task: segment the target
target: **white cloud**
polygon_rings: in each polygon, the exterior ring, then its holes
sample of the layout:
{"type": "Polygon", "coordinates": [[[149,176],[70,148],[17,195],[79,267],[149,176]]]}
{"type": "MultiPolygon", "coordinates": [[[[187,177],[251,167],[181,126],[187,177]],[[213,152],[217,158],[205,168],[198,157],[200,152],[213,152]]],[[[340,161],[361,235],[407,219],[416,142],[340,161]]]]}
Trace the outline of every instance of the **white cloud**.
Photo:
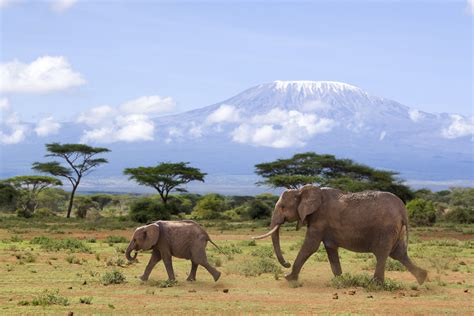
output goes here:
{"type": "Polygon", "coordinates": [[[219,123],[234,123],[240,121],[240,112],[235,106],[226,104],[223,104],[216,110],[209,115],[206,119],[206,123],[210,124],[219,123]]]}
{"type": "Polygon", "coordinates": [[[18,2],[18,0],[0,0],[0,9],[3,8],[5,8],[16,2],[18,2]]]}
{"type": "Polygon", "coordinates": [[[424,118],[425,116],[422,112],[416,109],[410,109],[409,111],[409,115],[410,119],[414,122],[417,122],[424,118]]]}
{"type": "Polygon", "coordinates": [[[95,107],[82,113],[78,117],[77,122],[85,124],[93,128],[84,132],[81,141],[85,143],[92,142],[109,143],[123,141],[127,142],[144,141],[150,141],[154,139],[155,124],[152,119],[154,115],[171,111],[175,108],[175,103],[173,99],[169,97],[154,96],[144,96],[124,103],[118,107],[113,107],[106,105],[95,107]]]}
{"type": "Polygon", "coordinates": [[[122,141],[126,142],[145,141],[150,141],[154,139],[154,131],[155,127],[153,121],[145,115],[135,114],[129,115],[120,115],[112,119],[108,126],[99,127],[89,130],[85,130],[80,142],[86,143],[93,142],[106,143],[110,143],[122,141]]]}
{"type": "Polygon", "coordinates": [[[90,126],[94,126],[99,124],[103,124],[106,121],[111,121],[117,112],[113,107],[106,105],[95,107],[85,112],[81,113],[76,121],[90,126]]]}
{"type": "Polygon", "coordinates": [[[451,124],[446,128],[442,129],[442,133],[443,137],[451,139],[456,138],[467,136],[474,136],[474,116],[468,117],[464,117],[460,115],[451,115],[451,124]]]}
{"type": "Polygon", "coordinates": [[[77,3],[77,0],[52,0],[51,3],[51,9],[56,12],[61,13],[69,9],[77,3]]]}
{"type": "Polygon", "coordinates": [[[386,134],[386,131],[382,131],[379,137],[380,142],[381,141],[385,138],[386,134]]]}
{"type": "Polygon", "coordinates": [[[165,97],[163,98],[157,95],[152,96],[144,96],[134,100],[129,101],[121,105],[120,109],[122,112],[134,114],[160,114],[169,112],[173,111],[176,105],[175,101],[170,97],[165,97]]]}
{"type": "Polygon", "coordinates": [[[85,82],[80,73],[73,71],[68,61],[62,56],[43,56],[28,64],[23,63],[16,60],[6,63],[0,64],[0,92],[33,93],[43,93],[63,90],[84,84],[85,82]]]}
{"type": "Polygon", "coordinates": [[[198,138],[202,137],[204,133],[202,125],[198,125],[193,122],[192,122],[191,126],[189,129],[189,135],[193,138],[198,138]]]}
{"type": "Polygon", "coordinates": [[[317,134],[329,132],[336,124],[333,120],[325,118],[320,118],[313,114],[307,114],[296,111],[287,111],[280,109],[273,109],[265,114],[257,115],[250,119],[249,123],[242,124],[231,132],[232,138],[235,142],[252,144],[258,146],[264,146],[277,148],[300,147],[306,145],[305,141],[317,134]]]}
{"type": "Polygon", "coordinates": [[[41,137],[50,135],[54,135],[58,133],[59,129],[61,128],[61,124],[59,122],[55,121],[53,117],[48,117],[40,120],[37,124],[35,130],[36,134],[41,137]]]}
{"type": "Polygon", "coordinates": [[[8,99],[2,98],[0,101],[0,144],[14,144],[22,142],[25,139],[29,129],[27,125],[22,123],[19,118],[17,113],[11,111],[8,99]]]}
{"type": "Polygon", "coordinates": [[[474,0],[467,0],[466,8],[466,12],[471,15],[474,15],[474,0]]]}

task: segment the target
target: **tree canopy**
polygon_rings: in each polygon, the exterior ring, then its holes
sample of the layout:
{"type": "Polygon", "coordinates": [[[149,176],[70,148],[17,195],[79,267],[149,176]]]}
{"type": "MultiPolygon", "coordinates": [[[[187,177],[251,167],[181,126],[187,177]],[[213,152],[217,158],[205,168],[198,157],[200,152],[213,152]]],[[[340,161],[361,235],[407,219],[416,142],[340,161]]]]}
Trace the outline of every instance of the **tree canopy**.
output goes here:
{"type": "Polygon", "coordinates": [[[31,176],[18,176],[6,179],[1,181],[2,183],[11,185],[14,188],[20,193],[20,198],[21,208],[22,214],[29,216],[29,215],[33,214],[37,207],[38,201],[37,203],[38,194],[42,191],[48,187],[55,186],[59,186],[63,184],[60,180],[53,177],[47,176],[29,175],[31,176]]]}
{"type": "Polygon", "coordinates": [[[198,168],[189,167],[189,162],[183,162],[173,163],[163,162],[156,166],[148,167],[127,168],[124,170],[124,174],[129,176],[129,179],[136,181],[138,184],[148,186],[157,190],[164,204],[167,204],[169,193],[173,190],[180,192],[186,192],[186,189],[179,187],[192,181],[199,181],[204,182],[204,178],[206,174],[201,172],[198,168]]]}
{"type": "Polygon", "coordinates": [[[44,163],[36,162],[33,165],[33,169],[41,172],[48,173],[54,176],[58,176],[66,178],[72,184],[72,189],[67,214],[68,219],[71,213],[75,193],[79,185],[82,178],[90,173],[95,168],[100,165],[109,162],[104,158],[97,158],[96,155],[109,152],[109,149],[101,147],[93,147],[83,144],[69,144],[51,143],[45,145],[48,152],[47,157],[52,157],[59,158],[63,160],[64,165],[57,161],[53,161],[44,163]]]}
{"type": "Polygon", "coordinates": [[[349,159],[338,159],[333,155],[324,154],[322,155],[310,152],[295,154],[292,158],[284,159],[279,159],[273,162],[261,163],[255,166],[257,174],[265,179],[257,184],[268,185],[272,187],[282,187],[290,189],[298,188],[306,184],[316,184],[322,186],[328,186],[351,192],[367,190],[373,189],[391,192],[399,196],[402,200],[406,201],[412,198],[413,194],[409,188],[396,178],[397,173],[392,171],[378,170],[365,165],[356,163],[349,159]]]}

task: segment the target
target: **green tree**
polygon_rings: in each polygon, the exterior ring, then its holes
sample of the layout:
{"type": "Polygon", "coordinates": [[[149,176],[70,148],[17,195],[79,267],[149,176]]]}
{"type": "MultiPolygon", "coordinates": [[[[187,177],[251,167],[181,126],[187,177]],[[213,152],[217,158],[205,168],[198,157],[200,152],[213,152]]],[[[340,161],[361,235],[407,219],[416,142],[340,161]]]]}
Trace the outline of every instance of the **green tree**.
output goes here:
{"type": "Polygon", "coordinates": [[[83,144],[69,144],[51,143],[46,145],[46,148],[49,153],[45,157],[53,157],[62,159],[65,166],[57,161],[48,162],[44,163],[36,162],[33,165],[33,169],[41,172],[48,173],[54,176],[64,177],[71,183],[72,187],[67,213],[67,218],[69,218],[72,210],[75,193],[83,177],[87,175],[100,165],[109,162],[104,158],[95,157],[99,154],[110,152],[110,149],[99,147],[93,147],[83,144]]]}
{"type": "Polygon", "coordinates": [[[151,187],[157,190],[162,200],[164,205],[166,205],[169,197],[169,193],[173,190],[180,192],[186,192],[186,189],[179,187],[192,181],[199,181],[204,182],[205,173],[202,173],[199,169],[188,166],[189,162],[180,162],[178,163],[161,163],[156,166],[148,167],[127,168],[124,170],[124,174],[129,176],[129,179],[135,180],[138,184],[151,187]]]}
{"type": "Polygon", "coordinates": [[[98,207],[98,205],[95,201],[94,202],[90,196],[78,196],[76,199],[75,207],[76,211],[76,216],[83,219],[86,218],[88,211],[89,211],[98,207]]]}
{"type": "Polygon", "coordinates": [[[279,159],[272,162],[257,164],[255,172],[265,180],[257,183],[271,186],[272,187],[283,187],[289,189],[296,189],[306,184],[316,184],[322,186],[328,186],[351,192],[367,190],[381,190],[391,192],[395,194],[405,201],[413,198],[413,194],[411,190],[400,181],[395,178],[396,172],[375,169],[368,166],[356,163],[349,159],[338,159],[332,155],[320,155],[313,152],[299,153],[288,159],[279,159]]]}
{"type": "Polygon", "coordinates": [[[0,210],[2,211],[13,212],[16,210],[16,206],[19,198],[20,198],[20,192],[19,192],[11,185],[7,183],[4,183],[0,181],[0,210]]]}
{"type": "Polygon", "coordinates": [[[69,193],[64,190],[60,188],[53,187],[51,188],[47,188],[38,194],[38,208],[44,208],[49,210],[54,213],[62,212],[66,210],[67,202],[69,199],[69,193]]]}
{"type": "Polygon", "coordinates": [[[416,198],[407,203],[406,207],[407,207],[409,219],[410,219],[410,223],[413,223],[417,225],[422,225],[429,226],[433,225],[436,221],[436,213],[435,208],[433,202],[425,200],[420,198],[416,198]]]}
{"type": "Polygon", "coordinates": [[[107,205],[111,204],[114,200],[114,196],[109,194],[95,194],[90,196],[91,200],[95,202],[96,203],[99,210],[102,211],[107,205]]]}
{"type": "Polygon", "coordinates": [[[38,194],[45,189],[52,186],[59,186],[63,184],[60,180],[53,177],[45,176],[39,176],[34,175],[30,176],[18,176],[6,179],[1,182],[10,185],[20,192],[20,199],[21,209],[19,214],[26,217],[30,217],[35,211],[38,205],[38,194]]]}
{"type": "Polygon", "coordinates": [[[135,221],[142,223],[147,223],[152,221],[161,220],[170,220],[170,214],[167,208],[162,204],[154,198],[147,197],[143,197],[136,200],[131,204],[130,209],[130,218],[135,221]]]}

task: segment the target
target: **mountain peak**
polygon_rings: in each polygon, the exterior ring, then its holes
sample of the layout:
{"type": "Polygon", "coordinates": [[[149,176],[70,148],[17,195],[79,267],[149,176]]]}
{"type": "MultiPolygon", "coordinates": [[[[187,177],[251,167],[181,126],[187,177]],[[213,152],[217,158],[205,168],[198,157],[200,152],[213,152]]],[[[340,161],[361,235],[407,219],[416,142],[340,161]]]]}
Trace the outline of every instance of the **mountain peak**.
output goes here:
{"type": "Polygon", "coordinates": [[[348,91],[356,91],[360,92],[361,89],[352,85],[346,83],[334,81],[303,81],[305,80],[297,81],[289,81],[275,80],[272,85],[279,90],[283,90],[294,89],[298,91],[307,90],[312,91],[331,91],[335,92],[348,91]]]}

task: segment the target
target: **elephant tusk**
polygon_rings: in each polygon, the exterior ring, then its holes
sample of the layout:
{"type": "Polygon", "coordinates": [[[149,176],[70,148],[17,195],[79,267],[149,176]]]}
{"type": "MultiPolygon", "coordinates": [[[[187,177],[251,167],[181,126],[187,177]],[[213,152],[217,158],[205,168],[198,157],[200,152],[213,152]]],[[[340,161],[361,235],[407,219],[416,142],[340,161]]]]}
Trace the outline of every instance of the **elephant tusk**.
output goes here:
{"type": "Polygon", "coordinates": [[[280,225],[277,224],[274,228],[265,234],[260,236],[253,237],[251,238],[255,240],[259,239],[262,239],[267,237],[271,235],[277,230],[278,230],[278,229],[280,225]]]}

